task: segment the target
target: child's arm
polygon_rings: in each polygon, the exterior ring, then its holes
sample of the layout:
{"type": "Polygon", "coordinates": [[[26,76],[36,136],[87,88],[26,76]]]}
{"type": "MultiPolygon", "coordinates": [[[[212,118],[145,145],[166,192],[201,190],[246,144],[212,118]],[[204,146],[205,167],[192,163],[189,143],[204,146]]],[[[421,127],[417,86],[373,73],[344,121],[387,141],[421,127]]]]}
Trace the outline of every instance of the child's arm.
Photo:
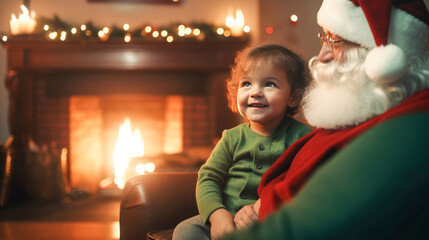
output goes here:
{"type": "Polygon", "coordinates": [[[234,222],[235,224],[238,229],[242,229],[259,220],[260,199],[258,199],[254,204],[248,205],[245,206],[238,211],[234,218],[234,222]]]}
{"type": "Polygon", "coordinates": [[[209,220],[211,224],[211,230],[210,228],[211,238],[214,240],[218,239],[224,235],[231,232],[235,230],[234,223],[233,219],[234,219],[233,215],[228,211],[226,209],[220,208],[216,210],[210,215],[209,220]]]}
{"type": "Polygon", "coordinates": [[[204,223],[210,222],[209,217],[218,209],[227,209],[223,202],[223,189],[228,178],[228,172],[232,163],[232,158],[230,153],[228,137],[226,131],[223,134],[222,138],[215,147],[211,155],[204,165],[200,169],[197,184],[196,195],[199,212],[204,223]]]}

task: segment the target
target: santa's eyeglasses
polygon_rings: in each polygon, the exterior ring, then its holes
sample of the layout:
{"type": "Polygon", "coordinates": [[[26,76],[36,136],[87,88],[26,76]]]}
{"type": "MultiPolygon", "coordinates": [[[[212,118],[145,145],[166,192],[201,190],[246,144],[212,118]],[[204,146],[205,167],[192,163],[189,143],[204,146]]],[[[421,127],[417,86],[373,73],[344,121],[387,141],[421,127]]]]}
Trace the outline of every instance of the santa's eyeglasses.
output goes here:
{"type": "Polygon", "coordinates": [[[321,46],[323,47],[323,44],[326,43],[327,45],[328,50],[331,51],[333,50],[333,45],[340,43],[342,43],[346,41],[342,39],[335,40],[333,39],[329,36],[327,36],[321,33],[318,33],[318,37],[320,41],[321,46]]]}

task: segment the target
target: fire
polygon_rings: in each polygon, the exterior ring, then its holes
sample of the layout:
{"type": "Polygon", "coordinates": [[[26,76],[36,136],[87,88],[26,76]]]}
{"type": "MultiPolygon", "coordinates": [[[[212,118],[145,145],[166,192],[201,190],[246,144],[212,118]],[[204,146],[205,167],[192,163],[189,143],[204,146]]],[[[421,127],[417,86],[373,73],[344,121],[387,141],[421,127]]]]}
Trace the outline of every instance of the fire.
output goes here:
{"type": "MultiPolygon", "coordinates": [[[[118,188],[123,189],[126,179],[126,173],[130,163],[130,159],[134,157],[144,157],[144,143],[139,129],[132,130],[131,126],[131,122],[129,118],[125,118],[124,123],[120,126],[119,130],[118,137],[113,155],[114,171],[115,178],[114,181],[118,188]]],[[[153,172],[155,167],[153,163],[148,163],[144,165],[143,170],[137,164],[136,170],[137,174],[143,174],[146,172],[153,172]]]]}
{"type": "Polygon", "coordinates": [[[232,36],[241,36],[243,33],[243,29],[245,25],[244,17],[243,13],[241,9],[237,9],[235,13],[235,16],[231,14],[226,17],[225,21],[225,25],[230,28],[232,36]]]}
{"type": "Polygon", "coordinates": [[[22,13],[18,15],[20,16],[17,18],[15,14],[11,14],[11,18],[10,22],[11,32],[12,35],[25,34],[31,34],[36,26],[35,13],[33,10],[30,15],[29,10],[24,6],[26,5],[21,5],[21,7],[22,13]]]}

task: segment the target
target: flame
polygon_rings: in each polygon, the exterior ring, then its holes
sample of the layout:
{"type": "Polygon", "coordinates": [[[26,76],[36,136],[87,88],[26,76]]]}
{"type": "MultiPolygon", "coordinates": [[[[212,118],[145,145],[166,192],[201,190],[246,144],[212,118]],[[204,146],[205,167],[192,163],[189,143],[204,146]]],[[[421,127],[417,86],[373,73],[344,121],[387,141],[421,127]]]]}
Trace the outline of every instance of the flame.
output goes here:
{"type": "Polygon", "coordinates": [[[144,156],[144,143],[141,137],[140,130],[136,129],[133,133],[131,126],[131,122],[129,118],[125,118],[124,123],[120,126],[119,130],[118,137],[113,155],[114,169],[115,178],[114,181],[118,187],[118,188],[123,189],[125,182],[125,173],[127,169],[129,164],[130,158],[135,157],[140,157],[144,156]]]}
{"type": "Polygon", "coordinates": [[[26,18],[29,18],[29,11],[25,5],[21,5],[21,9],[23,13],[26,18]]]}
{"type": "Polygon", "coordinates": [[[235,24],[235,21],[234,16],[230,15],[229,14],[226,18],[225,22],[226,26],[231,27],[235,24]]]}
{"type": "Polygon", "coordinates": [[[26,5],[21,5],[21,8],[22,12],[17,18],[15,14],[11,14],[10,26],[12,35],[23,34],[28,34],[32,33],[36,24],[36,15],[34,11],[29,12],[29,10],[24,6],[26,5]]]}
{"type": "Polygon", "coordinates": [[[238,9],[236,12],[235,24],[238,26],[243,27],[244,25],[244,17],[243,13],[241,9],[238,9]]]}
{"type": "Polygon", "coordinates": [[[231,14],[228,15],[225,20],[225,25],[230,28],[231,32],[233,36],[241,36],[243,33],[243,28],[245,24],[244,15],[241,9],[237,9],[235,13],[235,16],[231,14]]]}

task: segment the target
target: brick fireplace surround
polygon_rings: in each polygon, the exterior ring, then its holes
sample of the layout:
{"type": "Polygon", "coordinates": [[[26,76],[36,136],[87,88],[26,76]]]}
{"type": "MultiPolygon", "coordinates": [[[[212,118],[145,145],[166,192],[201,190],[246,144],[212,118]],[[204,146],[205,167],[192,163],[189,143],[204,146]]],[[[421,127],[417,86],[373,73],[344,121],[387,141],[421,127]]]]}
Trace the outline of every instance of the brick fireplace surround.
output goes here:
{"type": "MultiPolygon", "coordinates": [[[[164,109],[173,106],[172,101],[181,101],[183,110],[180,116],[182,124],[182,151],[198,147],[211,146],[214,140],[220,137],[223,129],[237,125],[237,117],[228,110],[226,106],[224,82],[236,53],[247,45],[247,41],[164,42],[139,43],[107,42],[63,42],[35,39],[11,38],[4,45],[8,54],[8,71],[6,83],[10,96],[10,103],[8,116],[10,131],[14,138],[14,163],[12,177],[14,188],[25,192],[29,180],[26,176],[26,168],[30,160],[26,154],[30,138],[40,145],[55,142],[61,147],[70,149],[72,122],[74,108],[87,109],[94,105],[101,105],[92,112],[106,109],[112,113],[121,112],[121,105],[129,112],[139,112],[145,108],[164,109]]],[[[80,187],[81,181],[76,172],[80,170],[72,166],[79,161],[79,155],[70,156],[69,150],[68,177],[74,187],[80,187]]],[[[116,123],[115,117],[106,122],[104,113],[100,118],[104,123],[93,121],[94,126],[116,123]]],[[[95,163],[89,163],[85,160],[82,164],[96,173],[95,163]]],[[[109,149],[111,144],[102,140],[94,145],[109,149]]],[[[151,121],[157,121],[157,112],[151,121]]],[[[91,182],[89,188],[95,188],[91,182]]]]}

